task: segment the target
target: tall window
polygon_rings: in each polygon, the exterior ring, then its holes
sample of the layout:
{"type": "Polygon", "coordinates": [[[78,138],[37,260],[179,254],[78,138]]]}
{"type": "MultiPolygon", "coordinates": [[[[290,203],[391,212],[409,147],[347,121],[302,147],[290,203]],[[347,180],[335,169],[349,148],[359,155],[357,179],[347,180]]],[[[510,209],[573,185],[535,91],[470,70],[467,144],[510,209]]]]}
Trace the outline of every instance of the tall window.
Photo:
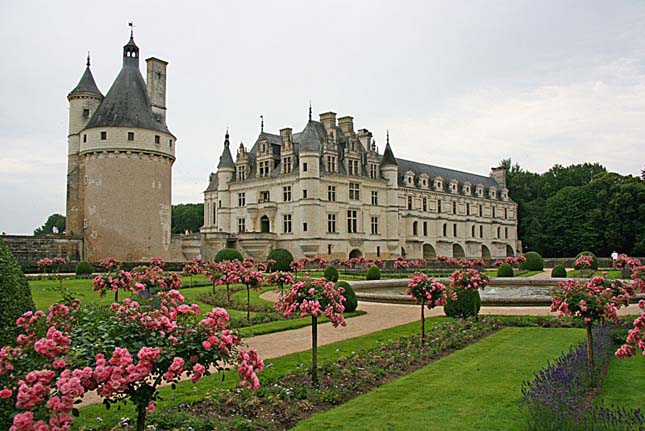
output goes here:
{"type": "Polygon", "coordinates": [[[378,169],[376,164],[372,163],[370,163],[370,178],[377,178],[378,174],[378,169]]]}
{"type": "Polygon", "coordinates": [[[505,227],[505,239],[508,239],[508,227],[505,227]]]}
{"type": "Polygon", "coordinates": [[[245,219],[243,218],[239,218],[238,221],[238,232],[242,233],[245,232],[245,219]]]}
{"type": "Polygon", "coordinates": [[[483,238],[483,227],[481,224],[479,227],[479,234],[480,238],[483,238]]]}
{"type": "Polygon", "coordinates": [[[336,172],[336,157],[334,156],[327,156],[327,163],[328,171],[331,172],[336,172]]]}
{"type": "Polygon", "coordinates": [[[473,225],[471,228],[471,237],[475,238],[476,236],[476,227],[473,225]]]}
{"type": "Polygon", "coordinates": [[[422,211],[427,211],[427,198],[424,197],[422,200],[422,211]]]}
{"type": "Polygon", "coordinates": [[[261,190],[260,195],[259,203],[268,202],[270,201],[270,192],[268,191],[262,191],[261,190]]]}
{"type": "Polygon", "coordinates": [[[292,231],[292,215],[290,214],[284,214],[283,217],[283,233],[291,233],[292,231]]]}
{"type": "Polygon", "coordinates": [[[303,172],[307,172],[308,168],[308,164],[305,162],[303,162],[302,167],[303,172]]]}
{"type": "Polygon", "coordinates": [[[413,209],[412,196],[407,196],[407,208],[408,210],[412,210],[413,209]]]}
{"type": "Polygon", "coordinates": [[[483,207],[480,203],[479,208],[479,217],[483,217],[483,207]]]}
{"type": "Polygon", "coordinates": [[[372,191],[371,194],[371,202],[372,206],[377,206],[378,204],[378,192],[376,191],[372,191]]]}
{"type": "Polygon", "coordinates": [[[328,234],[329,233],[335,233],[336,231],[336,215],[334,214],[328,214],[327,219],[328,234]]]}
{"type": "Polygon", "coordinates": [[[357,233],[358,231],[357,226],[358,228],[357,211],[355,210],[348,210],[347,213],[347,221],[348,233],[357,233]]]}
{"type": "Polygon", "coordinates": [[[447,235],[447,225],[445,222],[442,227],[442,234],[445,238],[447,235]]]}
{"type": "Polygon", "coordinates": [[[504,208],[504,218],[507,219],[508,217],[508,209],[506,208],[504,208]]]}
{"type": "Polygon", "coordinates": [[[356,160],[349,159],[348,162],[349,174],[357,176],[360,175],[360,171],[359,162],[360,161],[356,160]]]}
{"type": "Polygon", "coordinates": [[[470,203],[467,203],[466,206],[466,214],[469,215],[470,215],[470,203]]]}
{"type": "Polygon", "coordinates": [[[237,178],[240,182],[241,181],[245,180],[245,173],[246,175],[245,169],[243,166],[239,166],[236,168],[237,172],[237,178]]]}
{"type": "Polygon", "coordinates": [[[349,183],[349,199],[352,200],[360,200],[360,191],[359,184],[357,183],[349,183]]]}
{"type": "Polygon", "coordinates": [[[333,202],[337,201],[336,200],[336,187],[334,186],[328,186],[328,201],[333,202]]]}
{"type": "Polygon", "coordinates": [[[414,221],[413,224],[412,234],[416,236],[417,234],[418,236],[418,222],[416,221],[414,221]]]}
{"type": "Polygon", "coordinates": [[[238,206],[240,207],[244,207],[245,205],[245,193],[238,193],[238,206]]]}
{"type": "Polygon", "coordinates": [[[442,201],[440,200],[438,200],[437,205],[437,212],[440,213],[442,212],[442,201]]]}
{"type": "Polygon", "coordinates": [[[302,198],[305,199],[308,197],[308,193],[307,189],[303,189],[302,192],[302,198]]]}
{"type": "Polygon", "coordinates": [[[261,177],[265,177],[269,175],[270,174],[269,167],[269,161],[262,161],[260,162],[259,163],[259,176],[261,177]]]}
{"type": "Polygon", "coordinates": [[[371,234],[374,235],[378,235],[378,217],[373,217],[375,216],[371,217],[371,234]]]}
{"type": "Polygon", "coordinates": [[[428,225],[426,221],[424,221],[423,224],[423,236],[427,236],[428,234],[428,225]]]}
{"type": "Polygon", "coordinates": [[[290,173],[292,170],[292,161],[291,157],[285,157],[283,160],[284,173],[290,173]]]}
{"type": "Polygon", "coordinates": [[[501,229],[498,225],[496,232],[496,238],[500,238],[501,237],[500,233],[501,229]]]}
{"type": "Polygon", "coordinates": [[[283,199],[286,203],[287,202],[292,200],[292,193],[291,186],[287,186],[283,187],[283,199]]]}
{"type": "Polygon", "coordinates": [[[457,213],[457,203],[453,201],[452,204],[452,213],[455,214],[457,213]]]}
{"type": "Polygon", "coordinates": [[[493,205],[492,210],[492,217],[495,218],[496,216],[496,209],[493,205]]]}
{"type": "Polygon", "coordinates": [[[457,237],[457,224],[453,224],[453,237],[457,237]]]}

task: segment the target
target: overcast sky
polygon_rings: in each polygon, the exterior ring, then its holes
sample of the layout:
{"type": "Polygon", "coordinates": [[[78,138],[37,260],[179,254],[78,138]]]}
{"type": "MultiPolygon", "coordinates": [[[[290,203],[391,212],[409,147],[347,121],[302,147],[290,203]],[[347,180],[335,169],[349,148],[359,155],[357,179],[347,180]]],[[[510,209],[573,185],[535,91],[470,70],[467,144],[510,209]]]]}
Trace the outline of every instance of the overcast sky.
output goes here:
{"type": "Polygon", "coordinates": [[[371,129],[382,152],[388,128],[395,156],[488,175],[489,168],[508,156],[527,170],[543,172],[556,163],[600,162],[613,172],[638,175],[645,159],[645,2],[641,0],[429,1],[266,1],[151,2],[33,1],[3,0],[0,6],[0,38],[2,45],[0,82],[0,232],[29,234],[53,212],[65,213],[68,104],[66,97],[83,74],[87,50],[92,52],[92,72],[102,93],[106,94],[121,67],[122,47],[129,37],[128,21],[135,22],[135,38],[143,59],[154,56],[168,61],[167,123],[178,139],[173,173],[173,203],[201,202],[210,172],[215,171],[228,125],[233,145],[252,144],[259,133],[260,114],[265,116],[265,130],[276,133],[285,126],[300,131],[306,124],[309,99],[316,115],[328,111],[354,116],[355,127],[371,129]]]}

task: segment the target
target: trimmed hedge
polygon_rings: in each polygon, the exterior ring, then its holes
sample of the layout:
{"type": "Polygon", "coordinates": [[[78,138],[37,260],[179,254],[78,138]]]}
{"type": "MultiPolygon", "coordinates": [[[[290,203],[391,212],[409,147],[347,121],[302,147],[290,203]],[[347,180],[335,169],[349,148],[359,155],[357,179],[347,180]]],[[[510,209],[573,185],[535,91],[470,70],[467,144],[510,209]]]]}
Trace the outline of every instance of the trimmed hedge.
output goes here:
{"type": "Polygon", "coordinates": [[[220,250],[215,256],[214,261],[218,263],[225,261],[231,261],[237,259],[241,261],[244,259],[240,251],[236,249],[226,247],[220,250]]]}
{"type": "Polygon", "coordinates": [[[356,310],[358,302],[356,295],[353,289],[347,282],[341,281],[336,284],[337,287],[342,287],[346,290],[343,295],[345,298],[345,302],[343,303],[345,308],[344,312],[352,312],[356,310]]]}
{"type": "Polygon", "coordinates": [[[444,307],[444,311],[446,316],[454,318],[466,318],[478,314],[481,307],[481,298],[478,290],[471,289],[455,288],[455,291],[457,295],[457,300],[452,300],[449,294],[446,305],[444,307]]]}
{"type": "MultiPolygon", "coordinates": [[[[581,256],[591,256],[593,259],[591,269],[596,270],[598,269],[598,260],[596,256],[593,252],[587,251],[582,251],[576,255],[575,260],[576,260],[581,256]]],[[[577,265],[574,264],[576,270],[580,270],[581,268],[577,265]]]]}
{"type": "Polygon", "coordinates": [[[567,272],[564,266],[562,265],[556,265],[553,269],[551,273],[551,277],[554,278],[566,278],[567,276],[567,272]]]}
{"type": "Polygon", "coordinates": [[[94,269],[91,264],[85,261],[80,261],[76,266],[75,270],[75,274],[79,276],[87,276],[91,275],[94,271],[94,269]]]}
{"type": "Polygon", "coordinates": [[[325,268],[324,273],[324,278],[328,281],[334,282],[334,283],[338,281],[339,275],[338,271],[335,266],[331,265],[330,265],[325,268]]]}
{"type": "Polygon", "coordinates": [[[542,271],[544,268],[544,261],[542,257],[538,252],[531,251],[524,254],[527,262],[521,263],[520,268],[524,270],[533,271],[542,271]]]}
{"type": "Polygon", "coordinates": [[[381,273],[380,269],[376,266],[373,265],[367,270],[366,275],[366,280],[380,280],[381,278],[381,273]]]}
{"type": "Polygon", "coordinates": [[[276,261],[276,263],[271,265],[269,268],[270,271],[277,271],[290,272],[290,265],[294,259],[292,255],[289,250],[281,248],[276,248],[271,251],[268,256],[267,260],[271,259],[276,261]]]}
{"type": "Polygon", "coordinates": [[[513,277],[514,273],[513,269],[511,265],[507,263],[502,263],[497,270],[497,277],[513,277]]]}

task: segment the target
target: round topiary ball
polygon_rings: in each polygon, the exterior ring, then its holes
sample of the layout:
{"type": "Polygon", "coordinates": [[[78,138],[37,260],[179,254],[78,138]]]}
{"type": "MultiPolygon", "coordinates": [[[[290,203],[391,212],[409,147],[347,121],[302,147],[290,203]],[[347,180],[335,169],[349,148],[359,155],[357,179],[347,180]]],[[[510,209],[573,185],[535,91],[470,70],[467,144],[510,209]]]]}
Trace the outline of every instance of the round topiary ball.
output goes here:
{"type": "MultiPolygon", "coordinates": [[[[593,258],[592,265],[590,269],[597,270],[598,268],[598,261],[596,256],[593,252],[587,251],[583,251],[579,253],[575,256],[576,261],[580,256],[590,256],[593,258]]],[[[577,265],[574,265],[575,269],[578,270],[583,269],[577,265]]]]}
{"type": "Polygon", "coordinates": [[[481,307],[481,298],[478,290],[469,289],[455,288],[454,290],[458,296],[456,300],[451,299],[450,295],[448,295],[447,301],[444,307],[444,312],[448,317],[457,318],[464,318],[476,315],[475,308],[476,307],[477,314],[481,307]]]}
{"type": "Polygon", "coordinates": [[[338,271],[335,266],[331,265],[330,265],[325,268],[324,273],[324,278],[328,281],[337,282],[339,277],[339,275],[338,271]]]}
{"type": "Polygon", "coordinates": [[[218,263],[225,261],[231,261],[237,259],[240,261],[243,261],[243,257],[239,250],[227,247],[220,250],[215,256],[214,261],[218,263]]]}
{"type": "Polygon", "coordinates": [[[522,263],[520,266],[521,269],[531,271],[542,271],[544,267],[544,261],[541,255],[536,252],[532,251],[524,254],[525,259],[526,257],[526,262],[522,263]]]}
{"type": "Polygon", "coordinates": [[[86,277],[90,275],[94,272],[94,270],[91,264],[85,261],[81,261],[76,265],[75,272],[77,276],[86,277]]]}
{"type": "Polygon", "coordinates": [[[290,271],[290,265],[294,259],[292,255],[289,250],[281,248],[276,248],[271,251],[268,256],[267,260],[275,260],[275,264],[270,265],[269,270],[273,272],[274,271],[281,271],[286,272],[290,271]]]}
{"type": "Polygon", "coordinates": [[[557,264],[553,269],[551,273],[551,277],[554,278],[566,278],[567,276],[567,272],[564,266],[560,264],[557,264]]]}
{"type": "Polygon", "coordinates": [[[374,265],[369,268],[368,269],[366,273],[366,280],[380,280],[381,278],[381,272],[379,268],[374,265]]]}
{"type": "Polygon", "coordinates": [[[513,277],[514,273],[513,269],[511,265],[507,263],[502,263],[498,268],[497,273],[497,277],[513,277]]]}
{"type": "Polygon", "coordinates": [[[345,291],[342,295],[345,297],[345,301],[343,304],[345,308],[344,312],[352,312],[356,310],[358,302],[356,295],[353,289],[347,282],[341,281],[336,284],[336,287],[343,287],[345,291]]]}

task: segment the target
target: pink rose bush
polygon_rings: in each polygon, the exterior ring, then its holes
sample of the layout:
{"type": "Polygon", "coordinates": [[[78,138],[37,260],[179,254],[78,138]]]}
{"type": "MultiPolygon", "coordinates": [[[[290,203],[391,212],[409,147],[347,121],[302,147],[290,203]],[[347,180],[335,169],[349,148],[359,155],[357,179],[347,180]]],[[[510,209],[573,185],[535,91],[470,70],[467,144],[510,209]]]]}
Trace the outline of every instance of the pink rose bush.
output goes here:
{"type": "Polygon", "coordinates": [[[77,303],[71,305],[53,304],[46,313],[39,311],[26,313],[15,322],[21,331],[14,345],[0,348],[0,374],[9,384],[0,389],[0,398],[11,400],[15,405],[16,411],[10,431],[65,431],[70,429],[76,410],[74,406],[88,391],[96,391],[106,405],[129,400],[137,407],[137,429],[144,429],[146,414],[154,410],[160,384],[176,383],[181,377],[190,377],[194,383],[214,370],[220,371],[237,363],[243,386],[255,390],[259,384],[256,373],[261,372],[264,364],[255,351],[244,351],[240,336],[226,327],[230,317],[224,309],[216,308],[202,316],[198,305],[186,305],[183,296],[176,290],[158,292],[159,306],[143,305],[128,298],[106,309],[94,306],[82,307],[77,303]]]}
{"type": "Polygon", "coordinates": [[[637,349],[642,351],[643,356],[645,356],[645,300],[640,300],[638,306],[642,310],[642,314],[634,320],[632,329],[628,333],[626,341],[615,353],[616,357],[622,359],[634,356],[637,349]]]}
{"type": "Polygon", "coordinates": [[[192,276],[198,275],[202,272],[203,260],[200,258],[193,258],[183,267],[182,272],[183,275],[190,276],[191,286],[192,288],[192,276]]]}
{"type": "Polygon", "coordinates": [[[446,286],[430,277],[426,273],[420,272],[416,272],[410,279],[406,293],[415,299],[416,303],[420,305],[421,311],[421,333],[420,338],[421,344],[424,344],[425,336],[425,322],[424,309],[426,306],[431,309],[437,306],[442,306],[446,304],[446,286]]]}
{"type": "MultiPolygon", "coordinates": [[[[483,272],[473,268],[455,270],[449,278],[450,284],[450,288],[448,296],[448,301],[459,301],[462,296],[470,295],[474,295],[472,314],[478,320],[479,304],[479,289],[484,289],[490,282],[490,277],[483,272]]],[[[462,312],[464,316],[470,315],[470,310],[463,310],[462,312]]]]}
{"type": "Polygon", "coordinates": [[[134,290],[132,274],[126,271],[120,270],[113,273],[109,273],[102,275],[97,275],[93,280],[93,290],[99,292],[99,296],[102,297],[108,292],[113,291],[115,296],[114,301],[118,301],[118,294],[120,290],[125,292],[134,290]]]}
{"type": "Polygon", "coordinates": [[[341,287],[336,287],[333,282],[328,282],[324,278],[312,280],[305,276],[303,281],[294,283],[288,293],[279,298],[275,306],[276,310],[282,311],[286,318],[296,313],[301,317],[312,316],[312,380],[317,383],[317,318],[322,315],[326,316],[334,327],[347,326],[343,315],[345,298],[343,294],[345,290],[341,287]]]}
{"type": "Polygon", "coordinates": [[[284,286],[293,284],[295,280],[293,276],[290,272],[278,271],[266,274],[265,281],[272,285],[277,285],[279,288],[280,296],[282,296],[284,292],[284,286]]]}

